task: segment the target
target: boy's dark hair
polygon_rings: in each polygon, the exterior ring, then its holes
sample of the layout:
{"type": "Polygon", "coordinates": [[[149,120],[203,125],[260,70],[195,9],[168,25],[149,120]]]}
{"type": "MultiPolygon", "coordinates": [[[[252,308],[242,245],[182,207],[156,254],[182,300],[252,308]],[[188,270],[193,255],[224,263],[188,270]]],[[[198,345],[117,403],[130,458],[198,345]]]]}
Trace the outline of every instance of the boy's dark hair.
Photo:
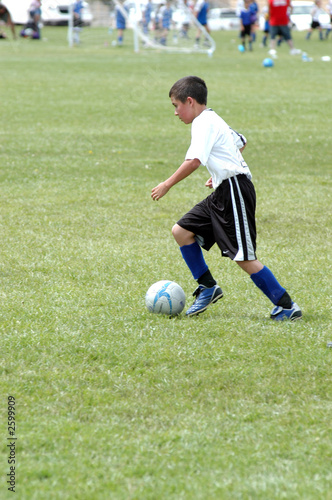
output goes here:
{"type": "Polygon", "coordinates": [[[208,91],[205,82],[201,78],[194,76],[188,76],[182,78],[175,83],[171,88],[169,92],[169,97],[173,97],[178,100],[184,103],[188,97],[192,97],[194,99],[200,104],[207,105],[207,95],[208,91]]]}

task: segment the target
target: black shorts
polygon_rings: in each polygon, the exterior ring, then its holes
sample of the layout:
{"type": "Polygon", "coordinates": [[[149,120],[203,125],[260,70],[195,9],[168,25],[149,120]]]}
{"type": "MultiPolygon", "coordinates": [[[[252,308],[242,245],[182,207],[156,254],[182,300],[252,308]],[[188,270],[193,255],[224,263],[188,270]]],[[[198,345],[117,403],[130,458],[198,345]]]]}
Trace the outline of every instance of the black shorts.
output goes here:
{"type": "Polygon", "coordinates": [[[237,175],[222,182],[215,191],[204,200],[196,205],[177,222],[179,226],[195,234],[196,240],[205,250],[209,250],[216,242],[219,247],[222,255],[236,261],[256,260],[256,226],[255,222],[256,194],[252,182],[244,175],[237,175]]]}
{"type": "Polygon", "coordinates": [[[246,36],[250,36],[251,34],[252,25],[251,24],[243,26],[242,30],[241,31],[241,36],[242,38],[246,36]]]}
{"type": "Polygon", "coordinates": [[[321,26],[319,22],[317,21],[312,21],[311,26],[312,29],[320,28],[321,26]]]}

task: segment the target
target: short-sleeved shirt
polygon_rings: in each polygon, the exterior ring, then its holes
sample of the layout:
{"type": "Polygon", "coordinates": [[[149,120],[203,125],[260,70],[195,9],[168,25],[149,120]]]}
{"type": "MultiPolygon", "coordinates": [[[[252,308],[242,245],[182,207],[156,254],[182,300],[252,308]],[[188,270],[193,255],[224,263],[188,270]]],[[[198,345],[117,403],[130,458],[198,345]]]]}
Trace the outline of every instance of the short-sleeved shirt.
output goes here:
{"type": "Polygon", "coordinates": [[[171,24],[172,20],[172,15],[173,13],[171,8],[166,6],[163,6],[160,10],[160,14],[162,17],[162,27],[168,29],[170,29],[171,24]]]}
{"type": "Polygon", "coordinates": [[[151,19],[151,15],[153,10],[153,6],[151,2],[149,2],[146,6],[145,10],[144,11],[144,20],[146,24],[150,23],[151,19]]]}
{"type": "Polygon", "coordinates": [[[121,9],[117,4],[116,6],[116,28],[119,29],[126,29],[126,19],[123,12],[127,12],[127,6],[122,6],[122,11],[121,9]]]}
{"type": "Polygon", "coordinates": [[[215,189],[226,179],[240,174],[244,174],[251,180],[251,173],[239,149],[245,145],[246,141],[244,137],[232,130],[226,122],[216,113],[211,109],[205,109],[202,113],[193,120],[191,130],[191,143],[185,157],[187,160],[196,158],[200,160],[201,164],[206,166],[212,178],[212,184],[215,189]]]}
{"type": "Polygon", "coordinates": [[[81,16],[81,15],[83,8],[83,1],[81,0],[77,0],[79,1],[76,1],[73,7],[73,12],[79,16],[81,16]]]}
{"type": "Polygon", "coordinates": [[[288,25],[289,21],[290,0],[269,0],[269,20],[270,26],[284,26],[288,25]]]}
{"type": "Polygon", "coordinates": [[[245,8],[241,9],[240,18],[242,21],[243,26],[247,26],[252,24],[252,15],[250,10],[245,8]]]}
{"type": "Polygon", "coordinates": [[[201,25],[202,24],[204,27],[207,23],[207,15],[209,8],[209,3],[204,0],[198,0],[198,1],[195,7],[195,11],[197,14],[197,19],[201,25]]]}

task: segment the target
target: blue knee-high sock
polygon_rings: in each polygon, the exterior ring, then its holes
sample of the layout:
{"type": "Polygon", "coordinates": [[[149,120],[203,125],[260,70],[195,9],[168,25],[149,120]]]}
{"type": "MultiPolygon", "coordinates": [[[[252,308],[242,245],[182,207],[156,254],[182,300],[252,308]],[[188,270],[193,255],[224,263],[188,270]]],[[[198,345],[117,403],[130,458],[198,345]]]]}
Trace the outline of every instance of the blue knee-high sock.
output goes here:
{"type": "Polygon", "coordinates": [[[190,270],[195,280],[197,280],[209,269],[205,261],[201,248],[196,241],[194,243],[180,247],[180,249],[182,256],[190,270]]]}
{"type": "Polygon", "coordinates": [[[263,269],[258,272],[253,274],[250,276],[252,280],[259,289],[271,300],[273,304],[277,305],[281,298],[284,294],[286,290],[280,285],[271,271],[264,265],[263,269]]]}

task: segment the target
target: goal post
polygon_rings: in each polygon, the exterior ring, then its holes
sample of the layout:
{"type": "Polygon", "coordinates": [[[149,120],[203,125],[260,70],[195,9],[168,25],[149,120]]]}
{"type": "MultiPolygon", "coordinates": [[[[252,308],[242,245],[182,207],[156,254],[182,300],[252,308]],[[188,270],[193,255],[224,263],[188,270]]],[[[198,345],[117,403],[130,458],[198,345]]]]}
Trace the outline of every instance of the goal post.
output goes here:
{"type": "Polygon", "coordinates": [[[134,49],[137,53],[140,49],[140,46],[145,49],[157,49],[163,51],[182,53],[191,53],[196,52],[205,53],[212,57],[216,47],[215,42],[205,27],[200,24],[193,12],[186,4],[184,0],[179,0],[175,2],[153,4],[153,10],[151,14],[151,19],[145,20],[144,10],[148,4],[141,4],[139,0],[135,0],[134,7],[129,10],[121,0],[114,0],[116,7],[121,13],[126,20],[128,27],[132,28],[134,32],[134,49]]]}
{"type": "Polygon", "coordinates": [[[206,28],[199,23],[192,10],[186,6],[186,2],[191,0],[172,0],[168,3],[164,0],[136,0],[129,2],[121,0],[112,0],[116,10],[103,12],[103,18],[101,23],[95,18],[92,26],[84,26],[80,28],[74,20],[74,0],[71,0],[69,7],[68,34],[68,45],[72,47],[81,43],[85,46],[89,43],[102,45],[106,47],[110,45],[114,46],[122,44],[122,35],[125,43],[129,43],[129,37],[133,36],[133,47],[135,52],[146,50],[154,50],[178,53],[204,53],[212,57],[216,47],[215,42],[206,28]],[[147,15],[147,5],[150,10],[147,15]]]}

